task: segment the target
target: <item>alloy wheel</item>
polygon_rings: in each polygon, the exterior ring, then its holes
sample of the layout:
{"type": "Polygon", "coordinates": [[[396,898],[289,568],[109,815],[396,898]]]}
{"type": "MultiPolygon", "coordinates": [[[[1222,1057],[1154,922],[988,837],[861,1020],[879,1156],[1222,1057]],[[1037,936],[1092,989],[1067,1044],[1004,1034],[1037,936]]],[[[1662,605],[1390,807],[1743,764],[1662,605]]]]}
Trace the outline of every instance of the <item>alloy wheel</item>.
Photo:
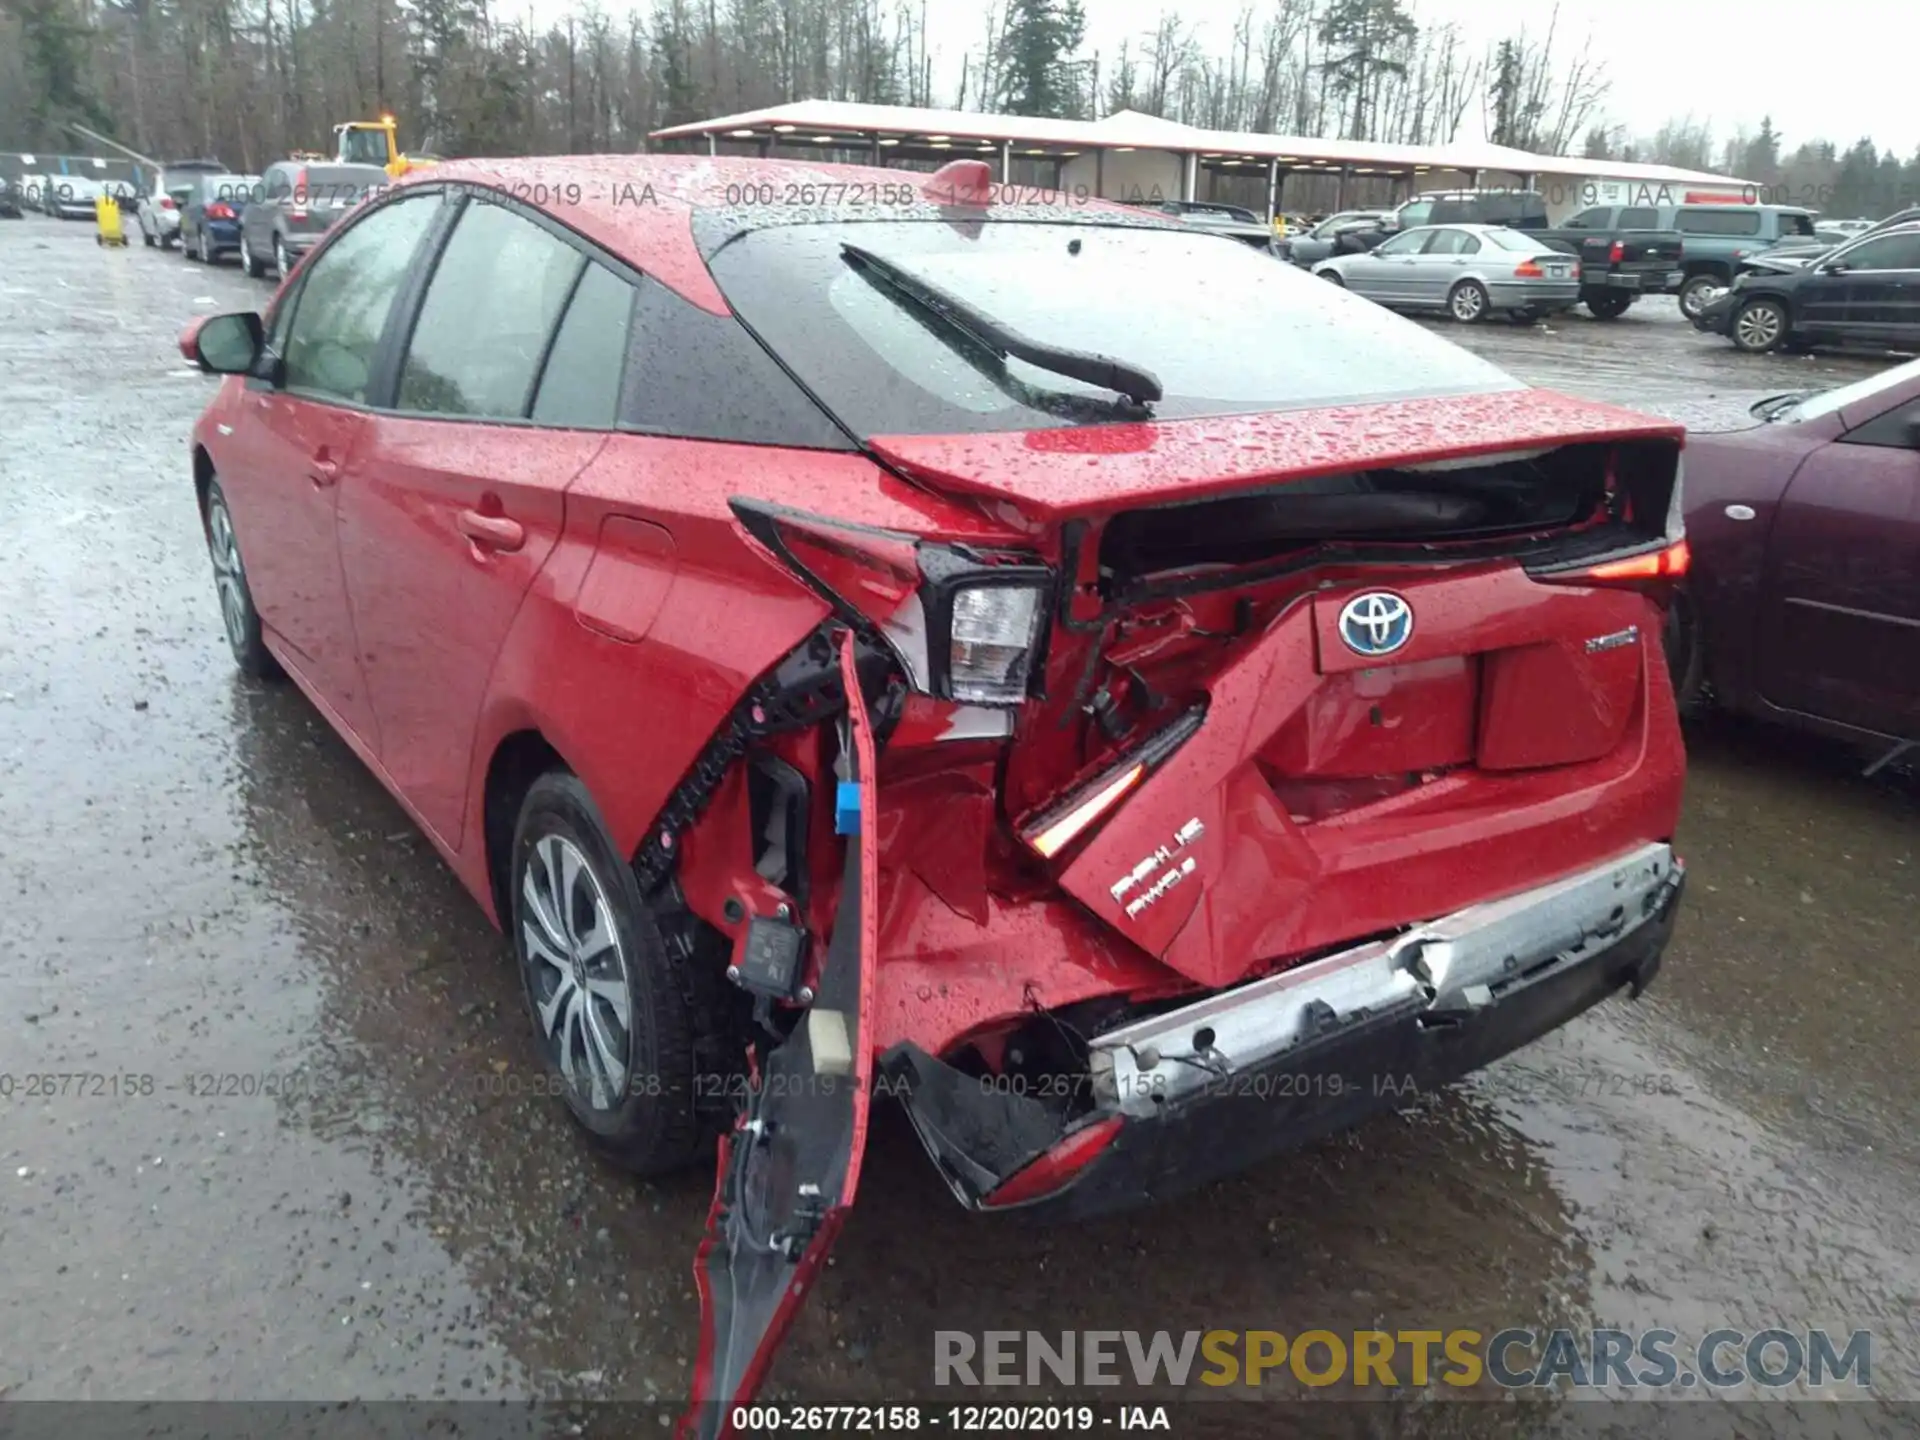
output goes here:
{"type": "Polygon", "coordinates": [[[1480,318],[1486,303],[1485,295],[1475,284],[1465,284],[1456,289],[1449,302],[1449,308],[1455,319],[1464,322],[1471,322],[1480,318]]]}
{"type": "Polygon", "coordinates": [[[1735,323],[1736,337],[1742,348],[1757,351],[1769,349],[1779,342],[1784,328],[1784,317],[1778,307],[1769,303],[1758,303],[1747,306],[1738,316],[1735,323]]]}
{"type": "Polygon", "coordinates": [[[215,499],[210,505],[208,518],[209,548],[216,575],[216,583],[225,628],[230,642],[237,652],[245,649],[249,642],[248,626],[250,603],[245,588],[243,567],[231,517],[222,499],[215,499]]]}
{"type": "Polygon", "coordinates": [[[198,241],[199,257],[203,263],[212,264],[212,258],[207,231],[203,228],[199,234],[198,241]]]}
{"type": "Polygon", "coordinates": [[[633,1021],[627,962],[606,891],[584,853],[563,835],[547,834],[533,844],[522,874],[520,952],[529,994],[533,1000],[541,1039],[549,1057],[582,1101],[599,1112],[618,1109],[628,1085],[633,1021]]]}

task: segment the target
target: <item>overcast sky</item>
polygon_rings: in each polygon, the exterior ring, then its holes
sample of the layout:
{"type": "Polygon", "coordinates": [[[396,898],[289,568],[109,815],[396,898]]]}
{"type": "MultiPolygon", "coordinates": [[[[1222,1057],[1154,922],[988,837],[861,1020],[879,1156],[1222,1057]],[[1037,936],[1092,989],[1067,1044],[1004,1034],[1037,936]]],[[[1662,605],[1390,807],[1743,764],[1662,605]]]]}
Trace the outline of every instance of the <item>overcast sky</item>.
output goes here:
{"type": "MultiPolygon", "coordinates": [[[[1774,7],[1722,0],[1561,0],[1557,55],[1588,41],[1606,66],[1611,85],[1606,104],[1609,119],[1647,135],[1668,119],[1687,115],[1710,122],[1717,142],[1743,127],[1751,131],[1770,112],[1789,149],[1808,139],[1825,138],[1844,148],[1865,135],[1908,159],[1920,145],[1920,105],[1914,98],[1920,75],[1920,4],[1913,0],[1834,0],[1830,3],[1774,7]]],[[[1268,6],[1261,0],[1082,0],[1088,17],[1087,51],[1099,50],[1105,62],[1127,38],[1150,34],[1163,10],[1173,9],[1197,27],[1209,52],[1225,52],[1236,15],[1251,2],[1258,17],[1268,6]]],[[[1553,9],[1552,0],[1411,0],[1411,10],[1425,23],[1455,22],[1474,39],[1489,43],[1526,25],[1539,35],[1553,9]]],[[[962,56],[983,41],[986,0],[929,0],[929,23],[936,62],[936,97],[950,102],[957,88],[962,56]]]]}

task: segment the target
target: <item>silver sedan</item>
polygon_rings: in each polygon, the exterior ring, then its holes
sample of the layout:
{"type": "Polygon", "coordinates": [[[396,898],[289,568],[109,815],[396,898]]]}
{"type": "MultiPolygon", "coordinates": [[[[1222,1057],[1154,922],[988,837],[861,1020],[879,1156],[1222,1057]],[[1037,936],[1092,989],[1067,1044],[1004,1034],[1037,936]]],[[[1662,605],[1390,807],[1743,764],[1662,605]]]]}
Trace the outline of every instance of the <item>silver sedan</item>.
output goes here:
{"type": "Polygon", "coordinates": [[[1398,309],[1445,311],[1456,320],[1471,323],[1502,311],[1520,320],[1568,310],[1580,299],[1580,265],[1577,257],[1512,228],[1486,225],[1462,224],[1418,227],[1395,234],[1371,252],[1328,259],[1311,266],[1313,273],[1381,304],[1398,309]]]}

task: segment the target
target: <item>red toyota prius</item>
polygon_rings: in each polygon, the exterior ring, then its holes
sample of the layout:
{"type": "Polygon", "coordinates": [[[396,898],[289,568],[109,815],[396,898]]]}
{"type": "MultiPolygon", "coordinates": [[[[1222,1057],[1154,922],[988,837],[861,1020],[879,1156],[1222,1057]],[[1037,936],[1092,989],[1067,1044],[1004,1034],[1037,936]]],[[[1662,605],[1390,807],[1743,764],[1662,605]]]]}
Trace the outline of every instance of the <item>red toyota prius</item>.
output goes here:
{"type": "Polygon", "coordinates": [[[513,944],[535,1045],[589,1141],[642,1174],[719,1157],[715,1204],[696,1265],[704,1304],[695,1425],[720,1434],[758,1382],[855,1195],[872,1096],[897,1099],[962,1205],[1078,1216],[1162,1200],[1453,1079],[1653,976],[1673,925],[1684,872],[1672,849],[1684,760],[1660,638],[1666,589],[1682,571],[1679,426],[1526,387],[1438,336],[1238,243],[1121,207],[998,190],[974,161],[923,173],[711,159],[610,156],[440,165],[363,206],[294,270],[263,315],[219,315],[182,334],[184,353],[227,378],[193,434],[191,464],[228,638],[242,672],[291,678],[398,799],[513,944]]]}

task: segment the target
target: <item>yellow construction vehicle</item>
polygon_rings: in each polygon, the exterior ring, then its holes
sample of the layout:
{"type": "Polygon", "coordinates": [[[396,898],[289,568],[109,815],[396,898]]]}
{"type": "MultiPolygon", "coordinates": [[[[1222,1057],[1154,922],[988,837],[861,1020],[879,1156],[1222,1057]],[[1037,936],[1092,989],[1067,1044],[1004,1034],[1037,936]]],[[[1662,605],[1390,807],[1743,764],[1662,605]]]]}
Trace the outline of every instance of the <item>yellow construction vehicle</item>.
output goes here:
{"type": "Polygon", "coordinates": [[[397,142],[397,124],[391,114],[384,114],[375,122],[344,122],[333,126],[336,144],[334,162],[342,164],[372,164],[382,166],[395,180],[411,170],[433,163],[425,157],[409,157],[401,152],[397,142]]]}

